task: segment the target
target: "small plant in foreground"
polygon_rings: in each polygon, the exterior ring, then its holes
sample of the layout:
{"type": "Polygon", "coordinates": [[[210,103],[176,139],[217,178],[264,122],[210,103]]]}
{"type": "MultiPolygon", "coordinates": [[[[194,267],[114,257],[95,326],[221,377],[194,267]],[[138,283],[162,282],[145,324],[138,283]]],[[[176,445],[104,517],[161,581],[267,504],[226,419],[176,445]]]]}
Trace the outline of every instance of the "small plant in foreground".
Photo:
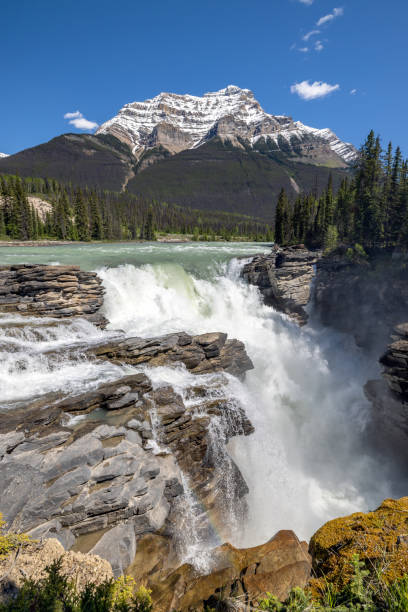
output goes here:
{"type": "Polygon", "coordinates": [[[7,556],[10,552],[17,548],[21,545],[28,543],[30,540],[29,536],[24,534],[6,533],[6,522],[3,518],[2,512],[0,514],[0,558],[7,556]]]}

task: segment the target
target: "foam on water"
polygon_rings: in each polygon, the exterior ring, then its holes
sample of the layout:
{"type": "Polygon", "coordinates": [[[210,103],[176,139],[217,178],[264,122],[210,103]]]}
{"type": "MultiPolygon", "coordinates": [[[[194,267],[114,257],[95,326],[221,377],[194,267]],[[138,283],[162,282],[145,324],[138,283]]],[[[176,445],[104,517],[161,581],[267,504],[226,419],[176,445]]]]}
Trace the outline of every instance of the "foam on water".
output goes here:
{"type": "Polygon", "coordinates": [[[69,321],[47,318],[24,317],[17,315],[0,315],[0,374],[1,408],[8,408],[16,402],[20,402],[49,392],[80,393],[92,388],[103,382],[113,380],[123,374],[124,368],[107,362],[97,362],[84,356],[79,348],[99,341],[110,334],[102,331],[85,320],[79,319],[69,321]]]}

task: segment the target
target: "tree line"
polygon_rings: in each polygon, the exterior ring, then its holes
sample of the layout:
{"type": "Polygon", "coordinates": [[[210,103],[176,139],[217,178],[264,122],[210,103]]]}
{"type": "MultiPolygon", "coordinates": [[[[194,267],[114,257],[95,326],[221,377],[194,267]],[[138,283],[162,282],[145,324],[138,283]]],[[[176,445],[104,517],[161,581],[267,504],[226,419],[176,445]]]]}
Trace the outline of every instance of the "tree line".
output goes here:
{"type": "Polygon", "coordinates": [[[301,195],[291,205],[284,190],[280,192],[275,215],[275,241],[281,245],[304,243],[311,248],[323,248],[330,251],[339,244],[358,245],[364,249],[390,247],[408,248],[408,160],[404,160],[399,147],[394,150],[391,142],[385,151],[381,147],[380,138],[371,131],[363,145],[352,177],[343,179],[337,194],[333,193],[332,179],[330,178],[326,189],[319,198],[315,193],[301,195]]]}
{"type": "Polygon", "coordinates": [[[7,175],[0,175],[0,237],[22,240],[53,239],[78,241],[103,240],[155,240],[158,233],[182,234],[191,235],[195,240],[206,239],[220,239],[228,240],[244,236],[249,240],[271,241],[273,237],[271,228],[264,222],[249,216],[212,211],[202,211],[147,199],[133,194],[76,188],[71,185],[63,185],[53,179],[29,178],[7,175]],[[38,196],[48,203],[41,211],[30,196],[38,196]]]}

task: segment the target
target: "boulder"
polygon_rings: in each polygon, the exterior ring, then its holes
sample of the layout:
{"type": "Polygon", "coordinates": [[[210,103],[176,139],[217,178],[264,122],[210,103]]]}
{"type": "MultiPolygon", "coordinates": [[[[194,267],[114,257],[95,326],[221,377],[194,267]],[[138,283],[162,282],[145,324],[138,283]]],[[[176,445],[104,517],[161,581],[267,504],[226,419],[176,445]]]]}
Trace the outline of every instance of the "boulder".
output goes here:
{"type": "Polygon", "coordinates": [[[215,608],[219,601],[236,600],[241,604],[242,609],[248,608],[269,591],[283,601],[293,587],[305,587],[310,575],[311,560],[308,554],[306,542],[300,542],[292,531],[280,531],[267,543],[253,548],[238,549],[227,543],[212,550],[209,556],[210,569],[204,573],[196,570],[191,564],[185,564],[177,568],[172,567],[167,555],[168,551],[166,539],[159,536],[146,536],[140,543],[133,563],[128,570],[138,582],[145,582],[152,591],[154,609],[160,612],[171,610],[189,611],[215,608]]]}
{"type": "Polygon", "coordinates": [[[0,574],[2,578],[0,585],[0,599],[5,599],[15,594],[22,585],[25,579],[32,579],[37,581],[45,576],[45,567],[62,557],[61,573],[75,582],[80,592],[89,581],[99,584],[113,577],[112,569],[108,561],[95,555],[83,554],[79,552],[66,552],[58,539],[50,538],[40,542],[34,542],[14,551],[6,558],[0,559],[0,574]]]}
{"type": "Polygon", "coordinates": [[[353,555],[357,554],[370,572],[380,571],[383,579],[390,583],[408,573],[408,537],[407,533],[408,515],[408,496],[397,500],[387,499],[374,511],[366,513],[357,513],[329,521],[318,530],[311,538],[309,549],[313,562],[313,569],[316,577],[311,580],[312,591],[318,592],[325,587],[326,581],[332,583],[340,589],[348,583],[353,573],[351,562],[353,555]]]}

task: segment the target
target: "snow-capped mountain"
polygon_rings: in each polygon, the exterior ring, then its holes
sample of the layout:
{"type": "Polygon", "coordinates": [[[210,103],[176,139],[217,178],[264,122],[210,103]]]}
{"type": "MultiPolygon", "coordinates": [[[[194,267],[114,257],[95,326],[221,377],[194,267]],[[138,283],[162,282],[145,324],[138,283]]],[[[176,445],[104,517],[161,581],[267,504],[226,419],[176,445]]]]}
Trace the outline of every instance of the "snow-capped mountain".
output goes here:
{"type": "Polygon", "coordinates": [[[266,145],[271,150],[282,151],[301,160],[316,163],[330,160],[338,165],[350,164],[357,156],[357,151],[352,144],[343,142],[330,129],[316,129],[305,125],[287,116],[272,115],[264,111],[250,90],[231,85],[216,92],[205,93],[202,97],[169,93],[162,93],[155,97],[142,102],[135,102],[125,105],[116,116],[101,125],[96,134],[111,134],[129,146],[137,159],[147,150],[161,146],[174,154],[187,149],[197,148],[215,136],[239,146],[245,141],[256,149],[266,145]]]}
{"type": "Polygon", "coordinates": [[[0,151],[0,158],[4,158],[9,156],[8,154],[2,153],[0,151]]]}

